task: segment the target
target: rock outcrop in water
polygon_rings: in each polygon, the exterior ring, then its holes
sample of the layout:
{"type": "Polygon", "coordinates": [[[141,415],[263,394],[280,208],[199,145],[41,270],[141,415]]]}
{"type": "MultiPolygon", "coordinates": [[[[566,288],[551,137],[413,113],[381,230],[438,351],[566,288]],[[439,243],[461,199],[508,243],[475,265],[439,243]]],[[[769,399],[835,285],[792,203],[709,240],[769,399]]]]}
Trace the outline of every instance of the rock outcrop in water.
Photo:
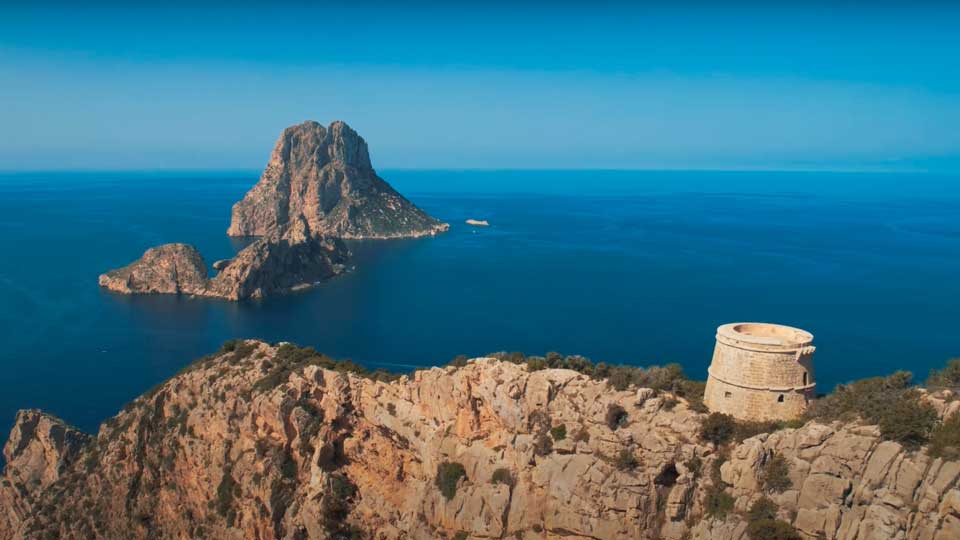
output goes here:
{"type": "Polygon", "coordinates": [[[337,239],[313,234],[303,218],[298,218],[279,232],[257,240],[242,250],[232,259],[219,262],[219,274],[208,280],[206,262],[194,247],[184,244],[169,244],[149,249],[142,258],[123,268],[107,272],[99,277],[100,286],[125,294],[176,294],[213,297],[234,300],[263,297],[309,287],[343,272],[349,253],[343,242],[337,239]]]}
{"type": "Polygon", "coordinates": [[[99,276],[99,284],[103,287],[118,292],[129,293],[203,295],[206,291],[207,283],[207,269],[204,259],[197,249],[190,245],[181,243],[171,243],[148,249],[141,258],[125,267],[107,272],[99,276]]]}
{"type": "Polygon", "coordinates": [[[701,416],[680,397],[647,389],[620,391],[574,371],[555,369],[531,371],[525,365],[480,358],[461,367],[433,368],[389,382],[345,372],[343,366],[303,349],[246,340],[198,361],[103,424],[95,440],[74,436],[77,446],[58,443],[63,437],[46,435],[62,424],[34,412],[21,414],[5,451],[10,462],[0,483],[0,539],[232,538],[519,539],[746,539],[747,508],[766,494],[777,504],[776,516],[795,525],[804,538],[936,540],[960,539],[960,464],[880,440],[877,427],[850,423],[815,424],[752,437],[722,453],[697,437],[701,416]],[[789,482],[776,491],[764,484],[764,468],[777,455],[788,464],[789,482]],[[707,515],[725,497],[733,508],[707,515]]]}
{"type": "Polygon", "coordinates": [[[259,181],[233,208],[231,224],[228,230],[229,236],[266,236],[276,232],[301,215],[306,219],[311,229],[321,234],[351,239],[415,237],[431,235],[447,230],[449,226],[424,213],[378,176],[371,165],[366,142],[344,122],[336,121],[327,128],[316,122],[308,121],[284,130],[274,148],[270,160],[259,181]]]}
{"type": "Polygon", "coordinates": [[[274,294],[305,288],[319,283],[342,272],[349,253],[343,242],[335,238],[313,235],[304,219],[298,216],[282,234],[274,233],[267,237],[259,239],[240,252],[224,266],[217,276],[210,281],[206,291],[208,295],[235,300],[247,298],[259,298],[274,294]]]}

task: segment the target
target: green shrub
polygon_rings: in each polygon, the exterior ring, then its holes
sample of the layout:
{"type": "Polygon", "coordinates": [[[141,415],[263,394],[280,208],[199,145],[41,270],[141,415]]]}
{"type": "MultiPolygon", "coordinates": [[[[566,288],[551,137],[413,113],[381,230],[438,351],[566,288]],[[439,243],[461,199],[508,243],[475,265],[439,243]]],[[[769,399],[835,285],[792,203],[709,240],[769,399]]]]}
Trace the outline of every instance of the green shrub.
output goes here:
{"type": "Polygon", "coordinates": [[[792,486],[792,482],[789,476],[789,465],[786,459],[780,454],[774,453],[767,461],[764,466],[761,473],[761,482],[765,489],[772,492],[781,493],[792,486]]]}
{"type": "Polygon", "coordinates": [[[534,439],[534,451],[537,456],[546,456],[552,453],[553,449],[553,442],[546,432],[542,432],[534,439]]]}
{"type": "Polygon", "coordinates": [[[908,372],[899,371],[889,376],[868,378],[843,385],[838,385],[832,393],[825,397],[814,401],[807,410],[807,417],[824,421],[843,420],[853,420],[860,417],[870,423],[879,424],[879,420],[892,405],[912,393],[911,386],[912,375],[908,372]]]}
{"type": "Polygon", "coordinates": [[[938,457],[948,460],[960,460],[960,413],[955,413],[942,423],[935,428],[931,434],[929,452],[931,456],[938,457]]]}
{"type": "Polygon", "coordinates": [[[621,405],[611,404],[608,407],[605,418],[606,423],[609,428],[614,431],[626,425],[628,415],[626,411],[621,405]]]}
{"type": "Polygon", "coordinates": [[[633,452],[623,448],[614,460],[614,464],[617,469],[623,471],[630,471],[635,469],[640,464],[633,452]]]}
{"type": "Polygon", "coordinates": [[[775,519],[765,519],[748,523],[747,532],[749,540],[801,540],[800,535],[792,525],[784,521],[775,519]]]}
{"type": "Polygon", "coordinates": [[[690,471],[694,478],[699,478],[702,471],[702,461],[700,457],[695,455],[688,460],[684,463],[685,468],[690,471]]]}
{"type": "Polygon", "coordinates": [[[736,426],[734,435],[734,439],[739,442],[763,433],[770,433],[783,428],[785,424],[781,422],[771,421],[744,421],[740,420],[735,422],[736,426]]]}
{"type": "Polygon", "coordinates": [[[538,357],[534,357],[527,361],[528,371],[532,372],[547,369],[547,364],[545,359],[538,357]]]}
{"type": "Polygon", "coordinates": [[[573,434],[573,440],[576,442],[589,442],[590,438],[589,431],[583,426],[573,434]]]}
{"type": "Polygon", "coordinates": [[[387,410],[390,415],[392,416],[396,416],[396,406],[395,404],[391,402],[386,405],[387,410]]]}
{"type": "Polygon", "coordinates": [[[497,468],[493,473],[490,481],[494,484],[502,484],[511,487],[514,485],[514,480],[512,475],[509,469],[505,468],[497,468]]]}
{"type": "Polygon", "coordinates": [[[752,504],[748,512],[748,521],[771,520],[776,519],[779,506],[773,501],[767,497],[763,496],[752,504]]]}
{"type": "Polygon", "coordinates": [[[730,441],[733,437],[737,428],[737,424],[733,417],[726,414],[714,412],[702,419],[700,429],[700,435],[703,440],[710,442],[718,446],[722,445],[730,441]]]}
{"type": "Polygon", "coordinates": [[[917,398],[910,399],[904,398],[894,403],[888,411],[879,418],[879,426],[881,434],[885,439],[899,442],[908,448],[916,448],[926,443],[929,439],[938,419],[936,411],[929,403],[922,402],[917,398]]]}
{"type": "Polygon", "coordinates": [[[941,370],[931,370],[930,374],[926,383],[929,388],[947,388],[956,389],[960,388],[960,358],[955,358],[947,361],[946,366],[941,370]]]}
{"type": "Polygon", "coordinates": [[[687,400],[689,408],[696,412],[705,413],[710,412],[704,403],[703,404],[706,383],[702,381],[697,381],[687,380],[678,382],[674,391],[676,395],[687,400]]]}
{"type": "Polygon", "coordinates": [[[672,398],[668,398],[663,400],[662,406],[664,410],[669,411],[673,410],[679,402],[677,399],[672,398]]]}
{"type": "Polygon", "coordinates": [[[564,424],[560,424],[551,428],[550,433],[555,441],[560,441],[565,439],[567,432],[566,428],[564,424]]]}
{"type": "Polygon", "coordinates": [[[467,540],[469,536],[469,534],[465,531],[458,531],[452,538],[452,540],[467,540]]]}
{"type": "Polygon", "coordinates": [[[707,516],[715,519],[724,520],[729,513],[733,511],[735,499],[720,488],[712,486],[707,489],[704,505],[707,516]]]}
{"type": "Polygon", "coordinates": [[[320,511],[321,515],[320,524],[327,531],[329,539],[348,539],[354,537],[355,529],[347,523],[346,519],[350,512],[352,501],[356,493],[356,486],[344,475],[340,473],[329,474],[327,489],[322,499],[320,511]]]}
{"type": "Polygon", "coordinates": [[[435,480],[435,484],[441,492],[445,499],[450,500],[455,496],[459,480],[466,477],[466,471],[462,464],[455,462],[443,462],[438,467],[435,480]]]}

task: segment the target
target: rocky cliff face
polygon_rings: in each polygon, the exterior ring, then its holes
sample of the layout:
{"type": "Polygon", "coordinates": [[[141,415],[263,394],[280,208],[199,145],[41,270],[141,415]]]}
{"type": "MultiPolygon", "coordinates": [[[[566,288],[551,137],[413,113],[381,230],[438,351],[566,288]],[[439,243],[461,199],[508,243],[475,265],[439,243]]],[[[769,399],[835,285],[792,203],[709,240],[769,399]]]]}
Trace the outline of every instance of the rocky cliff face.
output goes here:
{"type": "Polygon", "coordinates": [[[228,234],[232,236],[266,236],[274,233],[299,216],[304,216],[312,230],[322,234],[351,239],[413,237],[431,235],[447,230],[448,226],[431,217],[411,203],[377,175],[371,165],[366,142],[344,122],[336,121],[327,128],[318,123],[309,121],[284,130],[274,148],[269,162],[258,183],[234,206],[228,234]]]}
{"type": "Polygon", "coordinates": [[[223,266],[219,274],[210,281],[207,291],[211,295],[234,300],[246,298],[258,298],[311,286],[343,272],[349,253],[342,241],[330,237],[313,235],[304,218],[298,216],[286,229],[283,234],[273,233],[269,236],[258,240],[243,250],[233,259],[223,266]]]}
{"type": "Polygon", "coordinates": [[[0,538],[366,538],[385,539],[490,538],[579,540],[652,538],[745,539],[746,518],[734,510],[723,519],[706,517],[707,500],[713,488],[735,497],[735,510],[743,510],[766,493],[780,505],[779,518],[793,523],[806,539],[960,539],[960,466],[880,440],[875,427],[850,424],[815,424],[753,437],[732,448],[718,475],[709,472],[718,462],[718,449],[697,439],[699,414],[669,394],[657,396],[650,390],[618,391],[570,370],[528,371],[527,366],[480,358],[463,367],[434,368],[389,383],[338,371],[331,361],[297,348],[247,341],[199,361],[104,424],[97,437],[67,459],[57,437],[25,437],[35,413],[21,413],[7,449],[14,456],[0,485],[0,497],[8,510],[0,518],[0,538]],[[775,453],[788,462],[790,483],[781,493],[767,492],[761,471],[775,453]]]}
{"type": "Polygon", "coordinates": [[[350,253],[341,240],[313,234],[303,218],[297,218],[282,231],[259,239],[239,252],[234,259],[219,262],[219,274],[208,280],[205,260],[194,247],[184,244],[169,244],[148,250],[142,258],[124,268],[107,272],[99,277],[100,286],[125,294],[178,294],[213,297],[235,300],[261,297],[306,288],[343,272],[350,253]]]}
{"type": "Polygon", "coordinates": [[[128,293],[201,295],[205,293],[207,282],[207,268],[202,256],[195,247],[181,243],[171,243],[148,249],[141,258],[125,267],[107,272],[99,276],[99,285],[114,291],[128,293]]]}

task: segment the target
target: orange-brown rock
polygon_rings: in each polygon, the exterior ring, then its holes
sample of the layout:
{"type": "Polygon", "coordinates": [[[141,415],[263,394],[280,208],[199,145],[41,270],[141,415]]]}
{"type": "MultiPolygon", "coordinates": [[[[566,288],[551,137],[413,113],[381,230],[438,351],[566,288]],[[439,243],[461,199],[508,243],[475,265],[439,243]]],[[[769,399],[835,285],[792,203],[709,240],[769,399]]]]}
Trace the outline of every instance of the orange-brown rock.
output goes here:
{"type": "Polygon", "coordinates": [[[233,259],[218,261],[218,275],[208,280],[205,261],[196,249],[186,244],[169,244],[149,249],[142,258],[124,268],[110,271],[100,276],[99,282],[102,287],[125,294],[176,294],[213,297],[235,300],[264,297],[310,287],[343,272],[350,252],[339,239],[314,234],[301,216],[279,231],[257,240],[239,252],[233,259]]]}
{"type": "MultiPolygon", "coordinates": [[[[526,366],[490,359],[475,359],[464,366],[428,369],[388,382],[347,373],[327,359],[298,348],[246,341],[197,362],[102,425],[98,436],[71,459],[63,459],[55,478],[33,470],[48,471],[55,459],[20,460],[0,481],[0,499],[6,507],[33,509],[0,515],[0,540],[25,538],[292,539],[351,538],[430,540],[439,538],[571,540],[655,538],[745,540],[746,519],[736,511],[723,520],[706,518],[704,504],[717,451],[697,438],[698,414],[681,399],[647,390],[619,391],[574,371],[553,369],[529,371],[526,366]],[[465,476],[455,480],[448,500],[435,483],[439,466],[445,462],[462,464],[465,476]],[[627,421],[611,430],[605,417],[610,406],[623,407],[627,421]],[[548,427],[565,426],[567,436],[549,435],[548,427]],[[12,479],[48,478],[25,486],[12,479]],[[634,455],[635,466],[617,456],[634,455]]],[[[945,540],[960,537],[960,465],[881,441],[874,426],[809,423],[802,428],[761,435],[734,446],[720,469],[723,490],[736,498],[736,509],[744,510],[765,492],[761,482],[763,465],[775,452],[788,460],[791,486],[781,493],[768,493],[780,504],[780,518],[792,522],[806,538],[861,540],[888,538],[945,540]]],[[[23,447],[26,414],[21,414],[9,446],[23,447]]],[[[43,456],[56,437],[25,443],[43,456]]]]}
{"type": "Polygon", "coordinates": [[[274,148],[269,161],[258,183],[234,206],[228,234],[232,236],[265,236],[275,233],[300,216],[306,219],[311,229],[321,234],[350,239],[415,237],[433,235],[448,229],[448,224],[442,223],[418,208],[377,175],[371,164],[366,141],[344,123],[336,120],[328,128],[316,122],[308,121],[284,130],[274,148]]]}

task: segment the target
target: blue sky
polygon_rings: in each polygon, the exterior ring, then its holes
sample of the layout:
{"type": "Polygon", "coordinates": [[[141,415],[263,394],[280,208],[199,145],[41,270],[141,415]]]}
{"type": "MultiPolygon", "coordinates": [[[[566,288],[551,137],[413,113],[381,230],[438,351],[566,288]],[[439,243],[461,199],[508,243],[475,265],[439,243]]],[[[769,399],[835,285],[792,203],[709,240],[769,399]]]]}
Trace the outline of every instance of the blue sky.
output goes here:
{"type": "Polygon", "coordinates": [[[377,168],[572,168],[960,170],[960,10],[945,3],[878,3],[871,7],[809,3],[772,7],[750,4],[623,4],[591,2],[515,3],[296,4],[281,6],[240,2],[199,8],[188,4],[135,8],[41,4],[0,7],[0,169],[255,169],[263,166],[280,129],[306,119],[347,121],[367,139],[377,168]]]}

